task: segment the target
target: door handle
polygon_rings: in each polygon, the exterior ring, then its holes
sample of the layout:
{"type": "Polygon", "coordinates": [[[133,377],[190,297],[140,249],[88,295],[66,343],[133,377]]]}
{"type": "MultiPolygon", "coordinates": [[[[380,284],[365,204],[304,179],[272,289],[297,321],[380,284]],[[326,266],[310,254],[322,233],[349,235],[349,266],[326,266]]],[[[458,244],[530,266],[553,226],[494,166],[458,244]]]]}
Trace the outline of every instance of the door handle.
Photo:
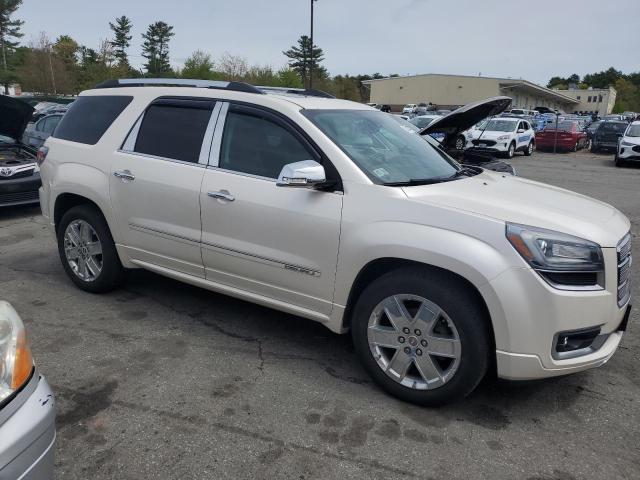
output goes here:
{"type": "Polygon", "coordinates": [[[231,202],[235,200],[235,197],[226,190],[223,190],[219,191],[212,191],[208,192],[208,196],[212,198],[221,199],[231,202]]]}
{"type": "Polygon", "coordinates": [[[114,171],[113,174],[114,176],[123,180],[127,180],[131,181],[135,180],[135,176],[128,170],[124,170],[120,171],[114,171]]]}

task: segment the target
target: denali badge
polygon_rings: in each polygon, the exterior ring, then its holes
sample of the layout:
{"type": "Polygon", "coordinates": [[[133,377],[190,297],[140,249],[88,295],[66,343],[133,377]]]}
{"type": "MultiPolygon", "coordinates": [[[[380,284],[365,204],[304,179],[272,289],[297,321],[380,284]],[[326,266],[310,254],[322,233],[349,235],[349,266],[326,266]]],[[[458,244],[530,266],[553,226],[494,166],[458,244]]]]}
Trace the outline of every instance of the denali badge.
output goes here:
{"type": "Polygon", "coordinates": [[[0,176],[7,177],[14,175],[12,174],[14,173],[12,168],[6,167],[2,167],[4,168],[0,168],[0,176]]]}

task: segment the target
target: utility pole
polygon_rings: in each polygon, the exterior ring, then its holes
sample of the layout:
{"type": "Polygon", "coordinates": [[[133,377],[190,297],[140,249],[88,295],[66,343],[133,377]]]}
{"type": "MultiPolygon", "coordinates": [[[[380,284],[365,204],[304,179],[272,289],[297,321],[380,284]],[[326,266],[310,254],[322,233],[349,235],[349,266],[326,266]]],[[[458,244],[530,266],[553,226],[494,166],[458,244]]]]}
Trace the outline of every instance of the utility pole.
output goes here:
{"type": "Polygon", "coordinates": [[[311,28],[310,35],[311,47],[310,54],[309,75],[309,89],[313,89],[313,76],[314,54],[314,2],[318,0],[311,0],[311,28]]]}
{"type": "Polygon", "coordinates": [[[50,43],[46,45],[48,49],[49,62],[50,68],[51,78],[53,90],[54,95],[57,95],[54,72],[52,62],[52,46],[54,46],[50,43]]]}

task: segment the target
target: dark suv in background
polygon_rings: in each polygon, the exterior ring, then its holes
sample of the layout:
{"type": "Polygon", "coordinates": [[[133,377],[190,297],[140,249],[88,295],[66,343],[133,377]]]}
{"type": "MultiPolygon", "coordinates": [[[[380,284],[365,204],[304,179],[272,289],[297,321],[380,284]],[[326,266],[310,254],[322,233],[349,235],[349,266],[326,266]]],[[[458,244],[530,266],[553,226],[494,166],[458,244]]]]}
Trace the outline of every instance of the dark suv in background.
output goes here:
{"type": "Polygon", "coordinates": [[[593,134],[591,146],[591,152],[596,153],[605,150],[616,150],[618,146],[618,141],[623,135],[628,125],[628,123],[621,121],[603,121],[598,127],[593,134]]]}

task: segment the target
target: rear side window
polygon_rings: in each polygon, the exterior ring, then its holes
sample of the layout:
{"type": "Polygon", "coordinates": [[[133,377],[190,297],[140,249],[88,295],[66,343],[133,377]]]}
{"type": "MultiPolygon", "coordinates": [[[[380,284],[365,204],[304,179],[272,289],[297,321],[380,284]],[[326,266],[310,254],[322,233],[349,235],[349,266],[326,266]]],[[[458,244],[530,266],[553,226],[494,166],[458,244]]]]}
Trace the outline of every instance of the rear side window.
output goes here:
{"type": "Polygon", "coordinates": [[[96,144],[113,122],[132,101],[133,96],[83,96],[75,100],[56,129],[53,136],[63,140],[92,145],[96,144]]]}
{"type": "Polygon", "coordinates": [[[211,115],[211,108],[196,108],[159,104],[150,106],[145,113],[138,135],[134,150],[135,152],[194,163],[198,162],[204,137],[211,115]]]}

